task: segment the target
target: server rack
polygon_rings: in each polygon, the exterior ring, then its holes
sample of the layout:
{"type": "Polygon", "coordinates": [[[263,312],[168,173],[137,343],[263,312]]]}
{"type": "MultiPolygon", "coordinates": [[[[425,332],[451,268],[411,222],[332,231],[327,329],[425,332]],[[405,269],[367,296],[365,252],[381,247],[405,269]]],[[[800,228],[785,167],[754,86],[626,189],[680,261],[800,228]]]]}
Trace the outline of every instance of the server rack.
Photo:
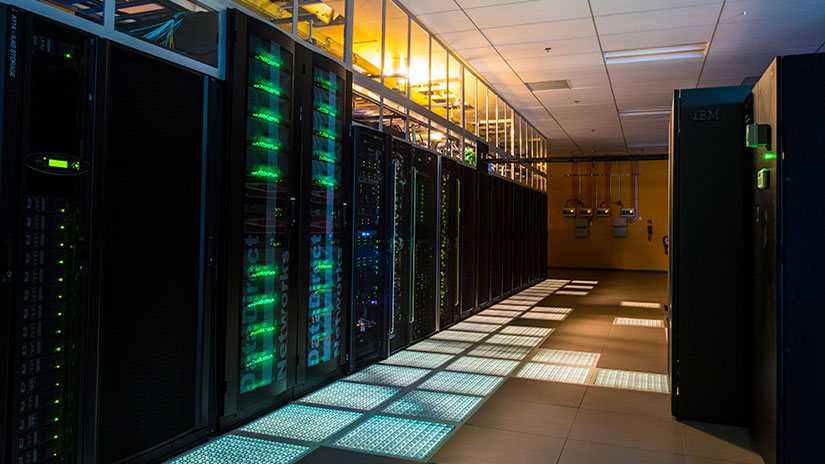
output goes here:
{"type": "Polygon", "coordinates": [[[412,215],[413,219],[412,230],[413,253],[412,260],[413,292],[412,310],[410,316],[411,341],[416,341],[428,336],[437,330],[436,317],[438,313],[438,271],[439,267],[437,242],[438,232],[438,197],[439,193],[438,164],[438,155],[417,147],[413,151],[414,160],[412,178],[413,200],[412,215]]]}
{"type": "Polygon", "coordinates": [[[297,134],[300,130],[294,86],[295,50],[291,40],[275,28],[233,10],[229,10],[228,78],[230,83],[228,141],[227,210],[225,279],[227,283],[225,299],[226,309],[222,319],[225,330],[218,370],[222,375],[217,387],[224,392],[218,406],[222,428],[227,428],[289,399],[297,377],[298,282],[305,279],[298,277],[299,246],[297,232],[300,161],[297,134]]]}
{"type": "Polygon", "coordinates": [[[391,289],[390,302],[391,311],[389,333],[389,345],[390,353],[397,352],[410,344],[410,318],[412,302],[412,282],[411,263],[413,243],[411,236],[413,220],[411,212],[413,191],[412,172],[413,148],[411,144],[393,137],[390,142],[390,162],[387,167],[388,190],[387,198],[392,204],[392,221],[386,221],[389,229],[387,234],[391,244],[392,272],[388,272],[387,276],[390,280],[387,286],[391,289]]]}
{"type": "Polygon", "coordinates": [[[503,206],[503,191],[504,181],[500,178],[489,175],[490,207],[490,302],[499,299],[502,295],[503,282],[502,273],[502,260],[503,238],[502,223],[503,215],[502,210],[503,206]]]}
{"type": "Polygon", "coordinates": [[[748,379],[751,338],[749,319],[750,303],[750,197],[749,161],[745,155],[743,136],[746,123],[745,100],[750,92],[750,87],[723,87],[717,88],[678,90],[674,93],[669,171],[670,187],[669,265],[668,286],[672,412],[679,418],[744,425],[748,422],[748,379]],[[714,114],[714,119],[709,121],[693,115],[714,114]]]}
{"type": "Polygon", "coordinates": [[[395,187],[390,185],[394,177],[384,176],[389,172],[390,158],[388,137],[379,131],[354,125],[352,131],[354,165],[353,204],[353,226],[352,301],[351,354],[350,363],[351,369],[358,369],[386,357],[388,349],[388,338],[391,313],[391,287],[393,280],[385,278],[392,273],[392,234],[393,226],[386,224],[394,206],[388,195],[395,187]]]}
{"type": "Polygon", "coordinates": [[[541,222],[540,226],[541,234],[541,251],[540,278],[545,278],[547,274],[548,260],[549,235],[548,210],[548,198],[547,194],[543,194],[540,196],[541,222]]]}
{"type": "Polygon", "coordinates": [[[491,177],[484,166],[480,163],[477,173],[478,190],[477,227],[477,304],[480,306],[486,303],[490,300],[491,279],[491,264],[492,260],[491,251],[491,177]]]}
{"type": "Polygon", "coordinates": [[[461,272],[460,267],[460,229],[461,217],[460,200],[463,188],[459,166],[455,161],[440,156],[439,235],[439,305],[440,325],[441,329],[451,326],[457,321],[460,315],[461,272]]]}
{"type": "Polygon", "coordinates": [[[512,231],[513,237],[512,241],[513,245],[513,282],[512,287],[514,291],[521,287],[521,281],[524,262],[522,254],[524,245],[523,240],[524,216],[523,212],[525,188],[518,184],[513,183],[513,218],[512,231]]]}
{"type": "Polygon", "coordinates": [[[750,181],[754,204],[751,210],[755,278],[753,287],[754,347],[755,362],[752,383],[755,389],[752,407],[754,414],[753,430],[757,447],[767,463],[814,462],[820,454],[821,432],[825,426],[825,407],[820,386],[825,382],[825,373],[810,367],[820,364],[825,345],[821,329],[825,321],[825,314],[819,309],[825,296],[825,289],[821,284],[825,279],[825,250],[821,245],[821,232],[825,226],[822,216],[810,212],[821,195],[820,174],[824,169],[821,107],[825,104],[825,95],[821,90],[821,77],[825,71],[825,61],[821,54],[778,57],[754,87],[751,104],[755,134],[762,130],[767,137],[754,137],[750,181]]]}
{"type": "Polygon", "coordinates": [[[501,235],[502,239],[501,261],[502,269],[502,296],[508,295],[512,290],[513,286],[514,244],[513,230],[514,213],[513,209],[514,185],[510,180],[502,181],[501,235]]]}
{"type": "Polygon", "coordinates": [[[296,393],[308,390],[341,374],[346,370],[349,310],[349,272],[344,271],[351,258],[349,211],[351,194],[351,166],[348,133],[351,117],[351,73],[335,62],[302,46],[296,46],[295,79],[301,112],[300,154],[301,176],[300,238],[298,294],[298,365],[296,393]]]}
{"type": "Polygon", "coordinates": [[[92,117],[94,104],[85,97],[93,92],[95,45],[93,37],[51,23],[13,7],[0,5],[2,36],[2,124],[0,160],[0,235],[2,239],[2,274],[0,280],[2,315],[2,371],[0,375],[1,420],[0,459],[4,462],[75,462],[84,450],[82,426],[86,417],[87,386],[82,382],[91,370],[82,341],[89,336],[89,250],[91,207],[92,117]]]}
{"type": "Polygon", "coordinates": [[[461,312],[462,316],[472,313],[477,306],[476,298],[477,292],[477,280],[478,272],[477,268],[478,244],[477,235],[479,231],[477,219],[478,189],[477,172],[474,167],[462,165],[461,170],[462,188],[460,194],[459,216],[460,222],[460,245],[461,279],[460,283],[461,299],[461,312]]]}

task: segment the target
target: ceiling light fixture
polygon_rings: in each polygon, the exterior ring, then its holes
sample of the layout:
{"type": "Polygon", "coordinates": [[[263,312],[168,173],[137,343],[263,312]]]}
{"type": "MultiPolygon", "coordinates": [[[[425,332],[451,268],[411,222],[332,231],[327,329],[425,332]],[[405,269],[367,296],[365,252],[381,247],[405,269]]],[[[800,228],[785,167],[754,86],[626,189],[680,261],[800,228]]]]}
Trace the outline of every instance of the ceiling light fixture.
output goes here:
{"type": "Polygon", "coordinates": [[[615,64],[673,60],[695,58],[700,58],[706,56],[708,49],[708,42],[702,43],[669,46],[622,50],[608,51],[604,52],[604,56],[606,64],[615,64]]]}
{"type": "Polygon", "coordinates": [[[648,116],[670,115],[671,111],[663,109],[652,109],[648,110],[620,110],[618,114],[621,117],[648,116]]]}

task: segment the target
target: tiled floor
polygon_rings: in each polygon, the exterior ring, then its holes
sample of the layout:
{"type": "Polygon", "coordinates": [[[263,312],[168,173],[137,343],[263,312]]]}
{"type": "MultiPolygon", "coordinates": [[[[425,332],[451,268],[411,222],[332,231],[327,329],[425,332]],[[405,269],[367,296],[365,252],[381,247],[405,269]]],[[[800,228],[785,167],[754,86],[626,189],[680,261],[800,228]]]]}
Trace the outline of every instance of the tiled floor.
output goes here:
{"type": "Polygon", "coordinates": [[[549,279],[438,335],[365,370],[330,385],[256,422],[216,440],[172,462],[240,463],[255,455],[255,463],[403,463],[407,462],[460,463],[666,463],[670,464],[761,463],[746,429],[674,420],[670,413],[670,396],[667,392],[667,342],[665,329],[654,321],[663,321],[666,277],[661,274],[561,270],[549,272],[549,279]],[[245,450],[232,453],[238,445],[245,450]]]}

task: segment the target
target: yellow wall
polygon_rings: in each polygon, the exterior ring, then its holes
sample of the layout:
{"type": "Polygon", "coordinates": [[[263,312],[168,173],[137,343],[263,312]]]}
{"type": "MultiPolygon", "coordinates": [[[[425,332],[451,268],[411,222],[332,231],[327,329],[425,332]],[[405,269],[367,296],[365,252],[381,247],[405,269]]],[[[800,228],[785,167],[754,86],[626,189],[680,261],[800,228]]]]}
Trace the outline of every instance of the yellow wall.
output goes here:
{"type": "MultiPolygon", "coordinates": [[[[548,267],[564,267],[667,271],[668,263],[662,243],[663,236],[667,235],[668,219],[667,161],[639,161],[639,219],[629,224],[627,238],[613,238],[613,219],[619,217],[618,208],[614,205],[611,218],[600,218],[593,216],[588,238],[576,238],[574,234],[574,219],[561,215],[567,199],[578,197],[578,177],[564,177],[565,174],[578,174],[579,165],[575,163],[550,163],[548,177],[549,238],[548,249],[548,267]],[[653,235],[648,242],[647,220],[653,221],[653,235]]],[[[592,208],[595,193],[594,178],[599,180],[599,203],[608,200],[607,176],[595,177],[582,177],[582,199],[592,208]]],[[[626,208],[633,207],[632,200],[633,190],[630,176],[622,178],[622,200],[626,208]]],[[[608,163],[581,163],[582,173],[607,174],[608,163]]],[[[633,171],[634,162],[622,162],[621,172],[627,174],[633,171]]],[[[618,177],[613,177],[613,202],[618,200],[618,177]]],[[[614,174],[618,172],[618,163],[613,162],[611,170],[614,174]]],[[[575,205],[571,200],[570,207],[575,205]]]]}

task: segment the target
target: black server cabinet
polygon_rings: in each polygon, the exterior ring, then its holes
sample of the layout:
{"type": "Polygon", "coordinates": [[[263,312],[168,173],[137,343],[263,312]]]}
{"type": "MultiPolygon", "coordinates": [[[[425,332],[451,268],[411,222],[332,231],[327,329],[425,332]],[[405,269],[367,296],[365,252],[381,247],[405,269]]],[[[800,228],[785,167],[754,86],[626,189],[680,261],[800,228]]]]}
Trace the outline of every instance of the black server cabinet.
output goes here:
{"type": "Polygon", "coordinates": [[[818,54],[777,57],[753,89],[752,122],[761,125],[767,136],[752,145],[759,145],[751,151],[752,168],[749,178],[755,202],[751,210],[755,278],[753,307],[755,344],[754,349],[754,434],[757,446],[767,463],[815,462],[821,454],[822,431],[825,427],[825,404],[822,398],[823,370],[811,367],[821,365],[825,344],[821,328],[825,323],[825,314],[821,310],[825,289],[822,284],[825,279],[825,249],[822,245],[822,232],[825,228],[823,216],[811,212],[822,197],[821,174],[825,168],[822,108],[825,104],[821,78],[825,71],[825,56],[818,54]]]}
{"type": "Polygon", "coordinates": [[[0,157],[0,269],[0,332],[0,366],[0,461],[12,463],[47,462],[77,462],[82,447],[86,386],[83,380],[92,369],[85,361],[87,353],[83,342],[88,336],[90,205],[92,146],[92,103],[86,96],[93,93],[94,40],[89,36],[51,23],[12,7],[0,5],[0,26],[3,35],[2,62],[0,157]]]}
{"type": "Polygon", "coordinates": [[[477,218],[477,304],[480,306],[486,303],[490,300],[490,271],[492,259],[491,252],[491,177],[485,169],[480,165],[477,175],[478,190],[477,199],[478,197],[476,212],[477,218]]]}
{"type": "Polygon", "coordinates": [[[412,230],[413,253],[412,260],[413,291],[412,300],[412,309],[409,320],[411,341],[416,341],[433,334],[437,330],[436,318],[438,311],[438,272],[439,268],[438,253],[438,221],[439,217],[438,206],[439,193],[438,158],[436,154],[420,148],[414,148],[413,153],[414,157],[412,179],[413,198],[412,215],[413,219],[412,230]]]}
{"type": "Polygon", "coordinates": [[[745,100],[750,92],[749,86],[678,90],[674,93],[669,172],[670,185],[669,268],[670,369],[673,415],[680,418],[745,425],[748,421],[748,380],[750,349],[750,241],[750,171],[743,141],[746,122],[745,100]],[[713,115],[710,120],[700,115],[713,115]]]}
{"type": "Polygon", "coordinates": [[[390,144],[390,161],[385,176],[389,191],[387,196],[392,208],[392,220],[387,222],[388,230],[387,234],[391,245],[390,253],[392,270],[386,274],[389,279],[391,315],[389,319],[389,352],[394,353],[408,346],[410,339],[410,327],[409,323],[412,304],[412,286],[411,264],[413,242],[411,236],[413,219],[411,211],[413,190],[412,173],[413,151],[412,145],[400,139],[392,138],[390,144]]]}
{"type": "Polygon", "coordinates": [[[513,220],[512,225],[513,241],[513,282],[512,287],[514,291],[521,287],[521,282],[524,260],[522,255],[524,247],[523,242],[523,232],[524,224],[523,205],[525,188],[518,184],[513,183],[513,220]]]}
{"type": "Polygon", "coordinates": [[[350,147],[348,134],[351,117],[351,73],[335,62],[302,46],[296,46],[295,84],[300,103],[300,162],[301,168],[300,243],[298,277],[298,352],[297,392],[306,391],[346,371],[349,311],[349,265],[351,258],[349,211],[351,194],[351,175],[350,147]]]}
{"type": "Polygon", "coordinates": [[[393,205],[389,200],[388,194],[392,191],[391,178],[385,176],[390,162],[388,137],[380,132],[366,127],[352,126],[354,169],[353,192],[353,249],[351,303],[352,316],[350,365],[352,369],[358,369],[386,357],[388,349],[388,328],[391,309],[390,293],[392,280],[386,278],[392,266],[391,249],[391,228],[386,224],[393,205]]]}
{"type": "Polygon", "coordinates": [[[540,237],[541,254],[540,273],[540,279],[544,280],[547,276],[548,260],[548,249],[551,245],[549,242],[549,236],[548,197],[546,193],[545,193],[540,196],[540,210],[541,223],[539,227],[541,232],[540,237]]]}
{"type": "Polygon", "coordinates": [[[225,242],[226,311],[220,328],[225,338],[220,350],[226,355],[218,369],[224,376],[218,387],[223,393],[219,414],[222,429],[241,422],[288,399],[296,380],[296,359],[298,282],[307,279],[298,277],[297,201],[300,163],[296,134],[298,130],[293,74],[295,49],[292,41],[273,27],[229,9],[228,77],[231,87],[229,94],[228,145],[225,242]]]}
{"type": "Polygon", "coordinates": [[[502,295],[502,255],[503,245],[502,226],[503,191],[504,181],[500,178],[493,175],[489,175],[490,209],[490,263],[489,267],[490,281],[490,301],[498,300],[502,295]]]}
{"type": "Polygon", "coordinates": [[[524,246],[522,251],[525,264],[522,284],[531,284],[534,278],[533,276],[535,265],[535,247],[534,239],[535,217],[535,191],[528,188],[525,191],[525,202],[523,207],[525,212],[523,219],[524,223],[524,235],[523,233],[524,246]]]}
{"type": "Polygon", "coordinates": [[[99,66],[98,91],[106,96],[97,101],[100,126],[97,152],[106,158],[94,160],[99,217],[93,235],[94,262],[98,271],[99,309],[97,459],[101,462],[152,461],[205,437],[208,417],[208,317],[211,301],[204,293],[212,280],[207,251],[207,201],[212,185],[207,161],[217,153],[207,122],[215,114],[206,106],[214,100],[215,83],[202,75],[113,44],[99,66]]]}
{"type": "Polygon", "coordinates": [[[475,309],[477,304],[476,299],[477,292],[476,288],[478,272],[477,267],[478,245],[477,235],[479,231],[477,219],[478,191],[477,171],[473,166],[461,165],[461,172],[462,186],[460,194],[459,219],[460,237],[460,260],[461,278],[460,282],[461,300],[461,312],[462,316],[472,313],[475,309]]]}
{"type": "Polygon", "coordinates": [[[513,284],[513,266],[515,261],[513,252],[514,248],[513,243],[514,239],[513,234],[514,209],[513,211],[514,185],[510,180],[503,180],[502,185],[501,231],[502,243],[501,259],[502,269],[502,295],[505,296],[512,292],[513,284]]]}
{"type": "Polygon", "coordinates": [[[440,157],[439,241],[439,303],[440,325],[441,329],[451,326],[457,321],[460,315],[460,299],[461,283],[460,260],[460,227],[461,217],[460,203],[462,184],[460,167],[455,161],[440,157]]]}

